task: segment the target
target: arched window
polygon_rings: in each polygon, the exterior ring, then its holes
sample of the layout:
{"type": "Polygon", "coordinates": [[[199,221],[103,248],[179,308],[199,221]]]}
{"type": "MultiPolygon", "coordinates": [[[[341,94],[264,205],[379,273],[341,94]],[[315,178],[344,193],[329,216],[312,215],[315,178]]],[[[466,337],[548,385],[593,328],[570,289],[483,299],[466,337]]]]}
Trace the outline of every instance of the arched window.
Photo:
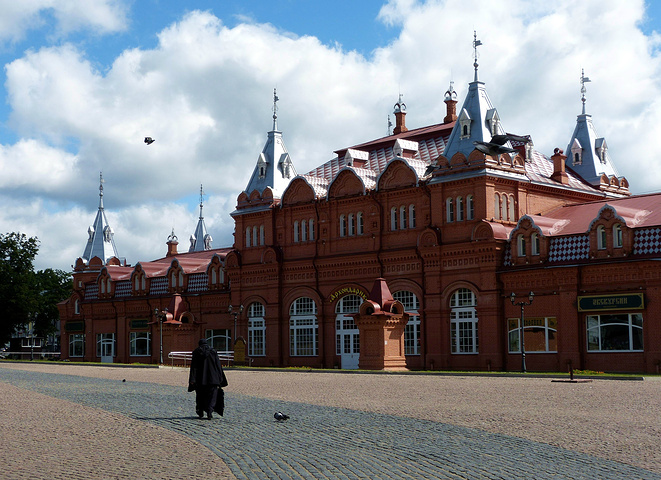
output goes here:
{"type": "Polygon", "coordinates": [[[456,200],[457,212],[456,217],[457,221],[463,221],[464,219],[464,206],[463,199],[460,195],[456,200]]]}
{"type": "Polygon", "coordinates": [[[622,229],[620,224],[615,224],[613,227],[613,244],[614,248],[621,248],[623,245],[622,233],[622,229]]]}
{"type": "Polygon", "coordinates": [[[340,214],[340,237],[345,237],[346,235],[347,224],[346,221],[346,217],[343,213],[341,216],[340,214]]]}
{"type": "Polygon", "coordinates": [[[526,255],[526,245],[525,238],[523,234],[519,234],[517,237],[517,253],[519,257],[522,257],[526,255]]]}
{"type": "Polygon", "coordinates": [[[409,205],[409,228],[414,228],[416,227],[416,223],[415,206],[416,205],[413,204],[409,205]]]}
{"type": "Polygon", "coordinates": [[[419,305],[419,301],[417,297],[413,292],[407,291],[399,291],[393,293],[393,298],[401,302],[404,307],[404,311],[410,314],[408,323],[405,328],[404,337],[404,345],[405,355],[420,355],[420,326],[419,305]]]}
{"type": "Polygon", "coordinates": [[[350,236],[354,236],[355,234],[355,218],[353,213],[352,213],[348,215],[348,235],[350,236]]]}
{"type": "Polygon", "coordinates": [[[335,310],[336,316],[336,354],[340,356],[341,360],[341,368],[346,369],[357,369],[360,350],[359,331],[355,323],[355,319],[351,314],[357,313],[363,300],[360,296],[354,295],[347,295],[338,300],[335,310]]]}
{"type": "Polygon", "coordinates": [[[295,242],[299,242],[299,223],[298,221],[294,221],[293,227],[294,241],[295,242]]]}
{"type": "Polygon", "coordinates": [[[599,225],[597,229],[597,249],[602,250],[606,249],[607,242],[606,233],[605,227],[603,225],[599,225]]]}
{"type": "Polygon", "coordinates": [[[315,239],[314,220],[315,219],[310,219],[308,225],[309,225],[308,230],[309,228],[309,239],[310,241],[314,241],[315,239]]]}
{"type": "Polygon", "coordinates": [[[74,314],[80,314],[80,301],[77,297],[74,301],[74,314]]]}
{"type": "Polygon", "coordinates": [[[474,196],[472,195],[468,195],[466,199],[466,216],[467,220],[473,220],[474,218],[474,196]]]}
{"type": "Polygon", "coordinates": [[[257,226],[253,226],[253,235],[252,237],[254,246],[257,246],[259,237],[258,236],[258,228],[257,226]]]}
{"type": "Polygon", "coordinates": [[[500,213],[500,196],[497,192],[494,196],[494,218],[497,220],[501,218],[500,213]]]}
{"type": "Polygon", "coordinates": [[[531,236],[531,254],[534,255],[539,255],[540,251],[540,241],[539,234],[537,233],[532,233],[531,236]]]}
{"type": "Polygon", "coordinates": [[[363,235],[364,231],[364,221],[363,214],[362,212],[358,212],[356,217],[357,223],[357,234],[359,235],[363,235]]]}
{"type": "Polygon", "coordinates": [[[307,240],[307,222],[306,220],[302,220],[301,223],[301,240],[302,242],[306,242],[307,240]]]}
{"type": "Polygon", "coordinates": [[[507,220],[508,218],[508,199],[507,195],[503,194],[502,193],[501,200],[501,219],[503,220],[507,220]]]}
{"type": "Polygon", "coordinates": [[[516,221],[515,214],[515,206],[514,199],[513,195],[509,195],[508,198],[508,220],[511,221],[516,221]]]}
{"type": "Polygon", "coordinates": [[[249,227],[246,228],[245,237],[245,241],[246,247],[250,247],[251,245],[251,228],[249,227]]]}
{"type": "Polygon", "coordinates": [[[468,126],[467,125],[463,125],[462,134],[465,137],[469,135],[468,128],[468,126]]]}
{"type": "Polygon", "coordinates": [[[450,197],[446,199],[446,221],[449,222],[453,222],[454,220],[454,204],[453,199],[450,197]]]}
{"type": "Polygon", "coordinates": [[[316,356],[318,353],[318,331],[317,308],[316,304],[313,299],[306,297],[300,297],[293,302],[290,308],[290,354],[293,356],[316,356]]]}
{"type": "Polygon", "coordinates": [[[400,220],[400,229],[404,229],[408,228],[407,223],[407,214],[406,207],[404,206],[400,206],[399,210],[400,220]]]}
{"type": "Polygon", "coordinates": [[[264,225],[260,225],[259,229],[260,239],[260,245],[265,245],[265,236],[264,225]]]}
{"type": "Polygon", "coordinates": [[[398,226],[398,221],[397,208],[392,206],[391,211],[391,230],[397,230],[398,226]]]}
{"type": "Polygon", "coordinates": [[[265,309],[263,304],[259,302],[255,302],[249,305],[247,314],[248,318],[248,351],[250,356],[264,356],[265,354],[265,309]]]}
{"type": "Polygon", "coordinates": [[[469,354],[478,353],[478,321],[476,313],[476,298],[474,293],[466,287],[458,290],[452,295],[450,303],[451,313],[451,352],[457,354],[469,354]]]}

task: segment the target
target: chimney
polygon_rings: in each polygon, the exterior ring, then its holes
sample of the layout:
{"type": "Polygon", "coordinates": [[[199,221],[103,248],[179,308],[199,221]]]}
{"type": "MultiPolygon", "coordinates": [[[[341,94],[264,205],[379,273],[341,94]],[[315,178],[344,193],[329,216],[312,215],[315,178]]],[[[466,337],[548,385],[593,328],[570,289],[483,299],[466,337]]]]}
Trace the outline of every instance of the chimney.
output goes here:
{"type": "Polygon", "coordinates": [[[563,154],[563,150],[556,148],[554,150],[554,154],[551,158],[553,161],[553,173],[550,178],[566,186],[569,183],[568,176],[565,171],[565,161],[567,157],[563,154]]]}
{"type": "Polygon", "coordinates": [[[456,121],[458,117],[456,113],[457,95],[453,88],[453,83],[451,80],[449,88],[445,93],[445,97],[444,101],[446,104],[446,115],[443,121],[445,123],[450,123],[456,121]]]}
{"type": "Polygon", "coordinates": [[[402,94],[400,94],[398,102],[394,105],[394,113],[396,120],[396,125],[392,133],[395,135],[402,133],[409,131],[405,124],[406,109],[406,105],[402,102],[402,94]]]}
{"type": "Polygon", "coordinates": [[[168,247],[167,255],[165,256],[169,257],[178,255],[177,246],[178,244],[177,237],[174,233],[174,229],[173,229],[171,234],[168,238],[168,240],[166,243],[168,247]]]}

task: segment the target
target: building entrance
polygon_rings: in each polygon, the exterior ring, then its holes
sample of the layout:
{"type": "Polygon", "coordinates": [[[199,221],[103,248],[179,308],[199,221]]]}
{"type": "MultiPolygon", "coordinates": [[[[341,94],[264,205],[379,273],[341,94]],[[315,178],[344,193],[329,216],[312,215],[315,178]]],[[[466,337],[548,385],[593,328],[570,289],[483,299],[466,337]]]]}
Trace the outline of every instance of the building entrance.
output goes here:
{"type": "Polygon", "coordinates": [[[336,353],[340,358],[342,369],[357,369],[359,362],[360,344],[359,331],[352,316],[348,314],[358,313],[360,305],[364,299],[355,295],[347,295],[339,300],[336,309],[336,353]]]}

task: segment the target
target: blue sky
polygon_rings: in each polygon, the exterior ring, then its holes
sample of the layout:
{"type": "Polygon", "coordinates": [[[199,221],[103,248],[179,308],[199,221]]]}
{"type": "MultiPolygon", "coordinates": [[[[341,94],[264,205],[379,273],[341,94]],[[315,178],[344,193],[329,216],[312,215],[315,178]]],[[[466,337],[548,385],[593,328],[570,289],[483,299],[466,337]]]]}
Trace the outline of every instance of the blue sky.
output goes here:
{"type": "Polygon", "coordinates": [[[386,135],[388,117],[400,91],[408,107],[407,126],[417,127],[440,122],[444,114],[443,94],[452,80],[461,102],[472,77],[473,29],[484,44],[480,52],[480,75],[507,131],[532,135],[536,148],[549,156],[555,147],[566,148],[580,110],[580,70],[590,77],[586,104],[599,134],[607,139],[612,159],[635,193],[661,191],[661,171],[653,146],[661,136],[661,68],[659,53],[660,2],[605,0],[557,0],[391,0],[283,1],[71,0],[67,2],[0,0],[0,85],[0,203],[0,232],[21,231],[42,240],[37,266],[68,269],[82,253],[98,204],[99,171],[104,174],[104,203],[120,255],[132,263],[165,255],[165,241],[173,228],[183,245],[196,226],[200,183],[205,185],[205,221],[217,247],[232,245],[233,224],[229,215],[247,182],[271,126],[273,87],[280,97],[278,123],[297,171],[302,174],[330,159],[334,150],[386,135]],[[141,140],[149,134],[158,140],[148,147],[141,140]]]}

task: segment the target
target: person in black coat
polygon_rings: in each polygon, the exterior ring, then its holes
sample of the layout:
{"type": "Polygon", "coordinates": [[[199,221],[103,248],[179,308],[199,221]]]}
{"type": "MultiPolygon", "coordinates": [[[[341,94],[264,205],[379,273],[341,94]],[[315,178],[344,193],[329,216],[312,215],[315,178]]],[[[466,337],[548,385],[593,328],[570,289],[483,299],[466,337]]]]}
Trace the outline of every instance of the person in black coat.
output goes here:
{"type": "Polygon", "coordinates": [[[195,390],[196,394],[196,411],[199,417],[203,419],[205,411],[209,420],[213,418],[212,412],[215,411],[222,416],[224,408],[224,394],[222,387],[228,386],[227,380],[220,362],[216,351],[209,346],[206,339],[200,339],[198,348],[193,351],[189,377],[189,392],[195,390]]]}

